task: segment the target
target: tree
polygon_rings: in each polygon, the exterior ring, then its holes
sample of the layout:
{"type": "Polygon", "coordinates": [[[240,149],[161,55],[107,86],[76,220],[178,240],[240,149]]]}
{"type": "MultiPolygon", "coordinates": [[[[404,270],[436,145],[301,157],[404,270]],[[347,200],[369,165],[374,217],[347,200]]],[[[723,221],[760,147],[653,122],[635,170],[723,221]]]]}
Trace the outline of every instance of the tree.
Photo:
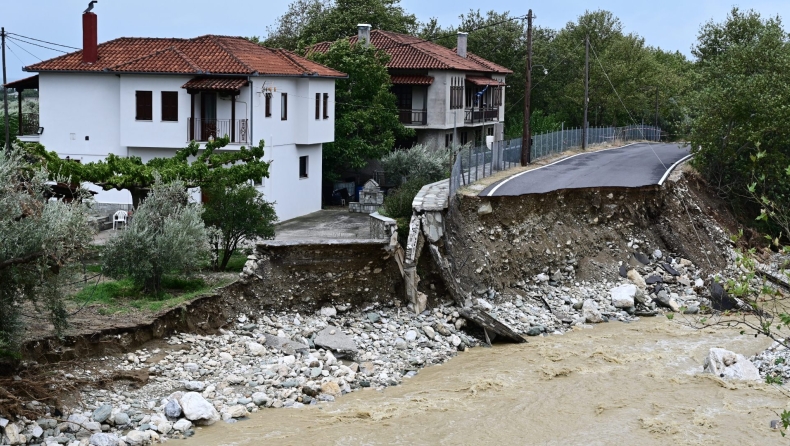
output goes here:
{"type": "Polygon", "coordinates": [[[390,90],[390,77],[385,66],[389,59],[387,54],[372,47],[359,44],[351,45],[345,38],[332,44],[326,53],[313,52],[309,56],[312,60],[348,74],[348,78],[337,80],[335,90],[335,141],[323,145],[323,174],[325,180],[333,181],[340,178],[341,173],[347,169],[356,169],[364,167],[369,160],[379,158],[387,153],[393,148],[396,139],[413,135],[413,130],[405,128],[398,120],[395,97],[390,90]]]}
{"type": "Polygon", "coordinates": [[[131,192],[134,206],[137,207],[145,197],[155,181],[155,174],[159,175],[164,183],[168,183],[177,179],[183,182],[185,187],[190,188],[214,185],[234,185],[253,180],[259,181],[263,178],[269,176],[269,163],[262,160],[264,152],[264,143],[262,139],[258,145],[247,148],[243,146],[238,150],[216,152],[230,142],[227,136],[206,143],[203,150],[197,142],[191,142],[186,148],[178,150],[172,158],[154,158],[144,164],[138,156],[122,157],[110,153],[104,161],[81,164],[61,159],[56,152],[46,152],[45,148],[39,144],[28,145],[29,152],[53,173],[67,176],[77,183],[90,182],[99,185],[105,190],[118,189],[126,189],[131,192]]]}
{"type": "MultiPolygon", "coordinates": [[[[755,11],[742,11],[734,7],[723,23],[709,22],[701,28],[697,42],[692,51],[696,59],[693,83],[698,86],[691,98],[692,119],[689,140],[697,169],[723,197],[728,198],[740,214],[751,220],[762,213],[762,196],[779,208],[790,209],[790,184],[787,180],[787,168],[790,164],[790,129],[786,124],[790,118],[790,42],[779,18],[762,19],[755,11]],[[753,183],[754,191],[746,193],[753,183]],[[759,152],[760,161],[755,162],[759,152]]],[[[769,221],[765,228],[772,232],[782,231],[769,221]]]]}
{"type": "Polygon", "coordinates": [[[128,277],[138,286],[148,293],[156,293],[161,291],[161,282],[164,275],[170,273],[184,273],[196,269],[206,256],[208,249],[208,237],[205,225],[201,218],[203,210],[201,204],[188,204],[188,194],[184,183],[177,179],[167,183],[155,172],[151,192],[137,209],[127,228],[107,242],[104,252],[103,273],[114,278],[128,277]]]}
{"type": "Polygon", "coordinates": [[[207,226],[215,227],[218,235],[212,239],[214,270],[224,270],[227,266],[228,262],[242,240],[254,240],[258,238],[273,238],[275,233],[274,225],[278,220],[272,203],[265,201],[260,193],[251,185],[247,183],[229,187],[222,185],[210,187],[203,192],[208,196],[203,215],[203,219],[207,226]]]}
{"type": "Polygon", "coordinates": [[[377,29],[410,34],[417,30],[417,18],[412,14],[408,14],[400,5],[400,0],[296,0],[289,7],[288,11],[277,20],[276,28],[267,28],[268,37],[263,44],[267,46],[281,46],[289,50],[305,49],[314,44],[327,41],[331,42],[356,35],[358,23],[366,23],[377,29]]]}
{"type": "MultiPolygon", "coordinates": [[[[22,152],[16,145],[11,151],[0,150],[0,357],[16,350],[19,344],[22,325],[19,317],[24,305],[28,305],[47,317],[59,333],[67,325],[67,315],[63,301],[63,287],[68,280],[67,267],[84,252],[92,239],[93,230],[88,223],[88,206],[81,200],[89,196],[86,190],[77,190],[75,201],[51,200],[47,184],[49,175],[46,171],[29,169],[22,152]]],[[[66,178],[57,178],[62,182],[68,182],[66,178]]]]}

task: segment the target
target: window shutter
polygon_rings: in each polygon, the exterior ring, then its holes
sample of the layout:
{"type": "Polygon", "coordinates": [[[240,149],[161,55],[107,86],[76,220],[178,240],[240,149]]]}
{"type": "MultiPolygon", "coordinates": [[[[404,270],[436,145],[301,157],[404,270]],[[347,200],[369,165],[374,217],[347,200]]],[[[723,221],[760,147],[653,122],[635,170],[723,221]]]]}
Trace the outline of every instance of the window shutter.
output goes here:
{"type": "Polygon", "coordinates": [[[287,93],[281,93],[281,120],[287,120],[287,103],[288,105],[287,97],[287,93]]]}
{"type": "Polygon", "coordinates": [[[329,95],[328,93],[324,93],[323,96],[323,118],[328,120],[329,116],[329,111],[328,107],[329,95]]]}
{"type": "Polygon", "coordinates": [[[265,95],[265,117],[271,117],[272,114],[271,111],[272,93],[267,92],[265,95]]]}
{"type": "Polygon", "coordinates": [[[162,102],[162,121],[178,121],[178,92],[163,91],[161,92],[162,102]]]}
{"type": "Polygon", "coordinates": [[[136,91],[136,120],[152,120],[152,91],[136,91]]]}
{"type": "Polygon", "coordinates": [[[315,119],[318,120],[320,119],[320,113],[321,97],[320,93],[316,93],[315,96],[315,119]]]}

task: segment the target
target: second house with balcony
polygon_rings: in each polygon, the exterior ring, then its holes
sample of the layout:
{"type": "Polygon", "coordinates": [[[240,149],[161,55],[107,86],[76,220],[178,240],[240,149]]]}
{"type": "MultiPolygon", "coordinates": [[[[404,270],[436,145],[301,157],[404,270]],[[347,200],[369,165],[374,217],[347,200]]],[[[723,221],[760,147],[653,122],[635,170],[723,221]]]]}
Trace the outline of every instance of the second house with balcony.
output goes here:
{"type": "MultiPolygon", "coordinates": [[[[406,126],[415,129],[416,142],[432,147],[449,147],[455,144],[482,143],[487,139],[502,140],[504,135],[505,110],[504,106],[505,78],[512,71],[467,51],[467,33],[458,33],[457,46],[455,50],[412,36],[388,31],[372,30],[370,25],[363,24],[358,26],[358,35],[349,39],[352,44],[361,42],[386,52],[391,56],[386,68],[391,76],[392,92],[396,95],[400,121],[406,126]]],[[[326,52],[332,42],[324,42],[314,46],[312,51],[326,52]]]]}
{"type": "MultiPolygon", "coordinates": [[[[207,35],[190,39],[166,38],[121,38],[98,44],[96,36],[96,14],[87,13],[83,15],[84,49],[26,67],[25,71],[38,72],[36,76],[7,84],[10,89],[39,89],[39,116],[23,116],[21,140],[39,142],[62,158],[84,163],[102,160],[110,153],[122,156],[138,156],[145,162],[156,157],[169,157],[192,141],[204,142],[227,135],[231,142],[224,150],[237,150],[242,146],[265,141],[265,159],[272,162],[269,177],[256,184],[267,200],[276,202],[275,209],[281,221],[321,210],[322,170],[322,143],[334,141],[334,98],[335,80],[346,75],[283,50],[268,49],[241,37],[207,35]]],[[[96,197],[98,202],[126,204],[131,203],[129,191],[101,191],[96,197]]]]}

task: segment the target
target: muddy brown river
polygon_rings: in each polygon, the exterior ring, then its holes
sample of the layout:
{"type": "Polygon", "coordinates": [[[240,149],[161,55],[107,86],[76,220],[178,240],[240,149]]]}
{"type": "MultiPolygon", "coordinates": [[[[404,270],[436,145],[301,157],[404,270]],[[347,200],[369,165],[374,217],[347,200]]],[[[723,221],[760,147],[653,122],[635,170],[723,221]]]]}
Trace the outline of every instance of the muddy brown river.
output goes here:
{"type": "Polygon", "coordinates": [[[767,339],[741,335],[734,329],[692,330],[662,317],[629,324],[614,322],[555,336],[531,338],[529,344],[474,348],[443,365],[426,368],[403,385],[380,391],[369,389],[340,397],[336,402],[297,409],[263,410],[236,424],[220,423],[201,429],[184,445],[318,445],[363,445],[386,444],[409,445],[533,445],[769,445],[790,443],[768,425],[790,402],[779,390],[763,383],[731,383],[701,372],[703,359],[710,347],[722,347],[750,356],[770,345],[767,339]]]}

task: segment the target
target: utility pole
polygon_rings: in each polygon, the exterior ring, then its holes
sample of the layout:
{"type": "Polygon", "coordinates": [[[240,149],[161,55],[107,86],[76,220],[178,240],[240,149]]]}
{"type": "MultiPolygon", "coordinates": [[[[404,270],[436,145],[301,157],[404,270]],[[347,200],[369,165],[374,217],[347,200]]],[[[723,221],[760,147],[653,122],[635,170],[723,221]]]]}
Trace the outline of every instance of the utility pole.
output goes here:
{"type": "Polygon", "coordinates": [[[530,9],[527,16],[528,27],[527,32],[527,49],[525,73],[525,83],[524,114],[522,144],[521,165],[525,166],[529,164],[531,160],[531,139],[530,116],[531,86],[532,50],[532,18],[533,20],[532,10],[530,9]]]}
{"type": "Polygon", "coordinates": [[[584,114],[583,119],[582,142],[582,150],[586,150],[587,146],[588,119],[589,87],[589,34],[585,38],[585,58],[584,91],[584,114]]]}
{"type": "Polygon", "coordinates": [[[2,46],[2,64],[3,86],[3,94],[4,116],[5,140],[4,146],[6,150],[10,150],[10,137],[8,103],[7,89],[4,85],[7,83],[6,72],[6,61],[5,54],[6,46],[5,42],[6,34],[3,26],[0,30],[0,46],[2,46]]]}

